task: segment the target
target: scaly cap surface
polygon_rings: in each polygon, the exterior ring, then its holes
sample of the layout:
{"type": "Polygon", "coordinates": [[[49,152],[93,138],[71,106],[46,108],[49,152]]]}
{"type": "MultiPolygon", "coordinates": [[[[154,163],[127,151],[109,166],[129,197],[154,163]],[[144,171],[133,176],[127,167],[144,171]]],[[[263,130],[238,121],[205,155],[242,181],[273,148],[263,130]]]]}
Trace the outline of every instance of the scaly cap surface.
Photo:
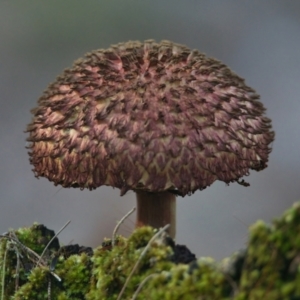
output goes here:
{"type": "Polygon", "coordinates": [[[184,46],[167,41],[156,42],[149,40],[142,43],[135,41],[114,45],[106,50],[101,49],[89,53],[77,61],[51,84],[38,101],[38,107],[33,110],[34,117],[27,129],[29,136],[30,161],[33,166],[34,175],[46,177],[56,185],[94,189],[102,185],[107,185],[120,188],[122,194],[131,189],[139,189],[149,191],[174,191],[183,196],[205,188],[218,179],[226,183],[237,181],[252,169],[259,171],[266,168],[269,154],[271,150],[269,146],[274,138],[270,120],[264,116],[264,108],[254,90],[247,86],[244,81],[223,64],[195,50],[191,50],[184,46]]]}

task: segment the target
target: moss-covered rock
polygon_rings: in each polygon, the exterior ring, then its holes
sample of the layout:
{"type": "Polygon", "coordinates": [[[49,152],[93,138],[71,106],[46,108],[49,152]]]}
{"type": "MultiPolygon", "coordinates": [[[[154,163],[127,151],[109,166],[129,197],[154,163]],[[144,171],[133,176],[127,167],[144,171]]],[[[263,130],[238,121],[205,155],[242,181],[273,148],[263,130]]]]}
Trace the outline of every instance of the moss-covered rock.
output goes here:
{"type": "Polygon", "coordinates": [[[300,299],[300,203],[295,203],[293,207],[286,211],[280,219],[274,220],[273,224],[269,225],[259,221],[250,227],[250,234],[249,241],[244,263],[242,269],[239,285],[239,295],[235,298],[239,300],[250,299],[276,299],[281,300],[300,299]]]}
{"type": "Polygon", "coordinates": [[[137,228],[128,239],[117,235],[113,247],[110,239],[105,240],[102,245],[94,250],[76,245],[60,247],[56,237],[44,252],[45,247],[54,236],[54,232],[39,224],[17,230],[11,230],[0,238],[0,300],[33,299],[54,299],[63,300],[68,299],[103,300],[118,299],[123,288],[121,299],[202,299],[220,299],[253,300],[259,299],[282,300],[300,299],[300,203],[297,203],[269,226],[260,220],[250,227],[249,240],[247,248],[236,253],[219,263],[210,258],[202,258],[195,260],[193,255],[183,246],[177,246],[168,238],[161,236],[148,245],[156,230],[149,227],[137,228]],[[131,277],[132,271],[138,260],[139,262],[131,277]],[[183,255],[182,251],[186,251],[187,257],[183,255]]]}

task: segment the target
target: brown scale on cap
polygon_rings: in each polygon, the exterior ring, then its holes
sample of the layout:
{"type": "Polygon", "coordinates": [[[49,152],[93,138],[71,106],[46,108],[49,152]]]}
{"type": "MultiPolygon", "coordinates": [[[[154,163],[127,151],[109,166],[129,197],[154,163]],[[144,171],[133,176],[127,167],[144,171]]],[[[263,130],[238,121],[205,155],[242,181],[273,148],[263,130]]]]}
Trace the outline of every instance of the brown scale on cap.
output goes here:
{"type": "MultiPolygon", "coordinates": [[[[117,44],[106,50],[101,49],[89,53],[77,61],[51,84],[38,101],[38,107],[33,110],[34,117],[27,129],[29,136],[30,161],[33,166],[34,175],[46,177],[56,185],[93,189],[105,185],[119,188],[122,196],[129,190],[137,191],[139,212],[139,201],[146,203],[146,198],[172,198],[171,202],[175,207],[174,193],[183,196],[205,188],[218,179],[227,183],[238,181],[252,169],[259,171],[267,167],[268,156],[271,150],[269,146],[274,139],[274,133],[271,129],[271,121],[264,116],[264,108],[254,90],[244,84],[245,82],[222,63],[195,50],[191,50],[184,46],[167,41],[156,43],[149,39],[143,43],[137,41],[117,44]]],[[[138,224],[146,223],[138,220],[138,224]]]]}

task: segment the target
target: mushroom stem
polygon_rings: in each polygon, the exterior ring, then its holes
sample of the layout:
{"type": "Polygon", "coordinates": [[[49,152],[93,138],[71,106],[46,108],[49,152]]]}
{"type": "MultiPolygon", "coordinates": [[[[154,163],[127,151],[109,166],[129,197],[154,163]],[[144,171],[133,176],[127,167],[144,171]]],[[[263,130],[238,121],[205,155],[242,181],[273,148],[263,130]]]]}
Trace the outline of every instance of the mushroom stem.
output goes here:
{"type": "Polygon", "coordinates": [[[168,224],[171,224],[167,231],[169,235],[173,238],[175,238],[176,230],[176,196],[169,192],[160,192],[154,193],[143,191],[135,191],[137,196],[137,215],[136,226],[139,227],[147,225],[151,226],[155,228],[159,228],[163,227],[168,224]]]}

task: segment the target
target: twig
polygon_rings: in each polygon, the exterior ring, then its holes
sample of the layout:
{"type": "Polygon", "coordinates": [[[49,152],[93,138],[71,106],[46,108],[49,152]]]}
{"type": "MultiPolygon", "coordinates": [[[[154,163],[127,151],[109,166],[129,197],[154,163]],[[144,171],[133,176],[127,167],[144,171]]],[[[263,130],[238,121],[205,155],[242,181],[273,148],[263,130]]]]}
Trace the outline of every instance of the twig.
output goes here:
{"type": "Polygon", "coordinates": [[[124,285],[123,286],[121,291],[118,296],[117,300],[120,300],[130,280],[137,268],[140,262],[145,255],[148,250],[155,239],[156,239],[166,230],[170,227],[170,224],[167,224],[156,233],[150,240],[147,245],[142,252],[136,263],[133,268],[126,280],[124,285]]]}
{"type": "MultiPolygon", "coordinates": [[[[7,235],[0,235],[0,238],[5,238],[8,240],[13,242],[21,247],[24,251],[33,255],[37,261],[34,261],[32,258],[31,260],[38,266],[46,267],[47,265],[47,264],[42,258],[42,256],[40,256],[34,251],[20,242],[14,232],[11,233],[13,234],[7,235]],[[13,235],[14,235],[14,237],[10,236],[13,235]]],[[[61,278],[56,274],[52,271],[50,269],[50,273],[59,281],[61,281],[61,278]]],[[[57,236],[70,222],[69,220],[68,223],[55,235],[57,236]]],[[[52,241],[55,237],[47,244],[46,248],[47,250],[48,245],[50,245],[52,241]]],[[[18,252],[18,255],[22,255],[18,252]]]]}
{"type": "Polygon", "coordinates": [[[126,215],[122,217],[120,221],[119,221],[114,229],[112,237],[112,247],[116,246],[115,245],[116,236],[119,228],[121,225],[136,209],[134,206],[126,215]]]}
{"type": "Polygon", "coordinates": [[[135,300],[138,295],[140,292],[142,288],[151,278],[156,277],[159,275],[157,274],[153,273],[155,274],[151,274],[145,278],[143,280],[139,285],[133,296],[131,300],[135,300]]]}
{"type": "MultiPolygon", "coordinates": [[[[13,250],[15,251],[17,259],[16,267],[15,284],[15,291],[17,291],[19,287],[19,281],[20,263],[20,256],[22,257],[17,246],[17,244],[14,240],[10,241],[13,245],[13,250]]],[[[17,241],[19,242],[19,240],[15,233],[15,232],[12,231],[6,234],[8,237],[12,237],[17,241]]]]}
{"type": "Polygon", "coordinates": [[[1,300],[4,300],[4,292],[5,280],[5,276],[6,260],[8,249],[8,243],[7,241],[6,248],[3,260],[2,273],[2,280],[1,295],[1,300]]]}
{"type": "Polygon", "coordinates": [[[51,300],[51,279],[49,276],[48,283],[48,289],[47,287],[48,297],[47,296],[48,300],[51,300]]]}
{"type": "Polygon", "coordinates": [[[38,266],[40,262],[41,261],[43,256],[50,245],[55,238],[59,235],[61,231],[65,229],[71,221],[69,220],[57,233],[53,236],[44,249],[37,263],[38,266]]]}
{"type": "Polygon", "coordinates": [[[233,290],[233,295],[232,295],[233,297],[237,295],[238,291],[239,291],[237,283],[233,280],[231,276],[222,271],[221,271],[227,280],[228,282],[231,286],[233,290]]]}
{"type": "Polygon", "coordinates": [[[38,259],[40,260],[39,265],[45,266],[46,264],[37,253],[23,244],[17,239],[10,236],[2,235],[0,235],[0,237],[5,238],[16,243],[17,244],[24,250],[30,253],[38,259]]]}
{"type": "Polygon", "coordinates": [[[17,258],[16,272],[15,287],[16,292],[19,288],[19,281],[20,265],[20,254],[17,248],[17,246],[15,250],[17,258]]]}

